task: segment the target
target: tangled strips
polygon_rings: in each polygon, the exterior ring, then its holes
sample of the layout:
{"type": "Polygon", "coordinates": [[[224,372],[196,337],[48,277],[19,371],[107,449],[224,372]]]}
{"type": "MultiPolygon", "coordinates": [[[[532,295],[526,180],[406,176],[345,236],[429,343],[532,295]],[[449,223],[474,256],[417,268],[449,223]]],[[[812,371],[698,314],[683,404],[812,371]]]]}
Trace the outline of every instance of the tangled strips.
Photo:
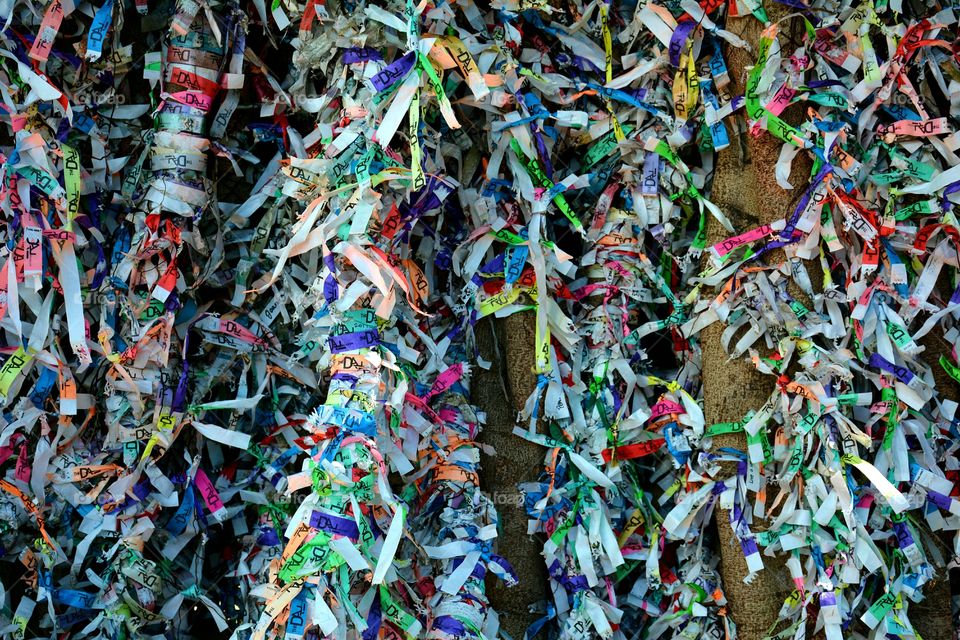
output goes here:
{"type": "MultiPolygon", "coordinates": [[[[423,175],[416,141],[410,146],[412,169],[386,146],[395,134],[388,129],[398,104],[410,116],[412,136],[417,136],[417,117],[428,101],[418,96],[437,76],[424,55],[434,39],[418,39],[415,13],[408,16],[408,53],[400,56],[390,72],[377,71],[379,55],[371,48],[349,49],[333,62],[328,77],[340,78],[336,97],[329,91],[309,105],[319,113],[319,127],[301,143],[308,153],[282,161],[281,192],[307,204],[285,247],[267,252],[277,256],[275,271],[259,283],[268,287],[286,264],[318,247],[323,257],[300,304],[312,310],[304,336],[304,350],[321,349],[320,363],[331,370],[327,401],[306,422],[311,433],[297,440],[297,448],[308,454],[305,470],[288,478],[287,492],[313,488],[285,528],[283,554],[261,570],[265,584],[251,589],[251,596],[267,600],[253,637],[268,633],[299,634],[313,620],[322,632],[340,638],[391,636],[443,638],[497,637],[497,618],[489,615],[484,580],[487,571],[515,583],[510,565],[490,550],[498,522],[491,501],[478,490],[479,449],[474,442],[483,418],[469,403],[464,327],[440,294],[448,283],[442,258],[463,230],[463,218],[448,200],[457,187],[455,180],[423,175]],[[387,470],[401,474],[405,488],[395,496],[387,470]],[[363,78],[393,78],[396,95],[390,96],[387,81],[357,82],[363,78]],[[364,105],[374,105],[384,118],[379,127],[371,126],[377,111],[364,105]]],[[[356,16],[356,29],[371,17],[395,27],[400,19],[372,8],[368,17],[356,16]]],[[[440,98],[438,107],[449,115],[450,106],[440,98]]]]}
{"type": "Polygon", "coordinates": [[[214,2],[8,2],[0,52],[2,159],[0,510],[0,633],[16,636],[186,637],[220,630],[237,638],[506,638],[485,587],[490,576],[514,584],[509,541],[495,541],[499,516],[477,482],[484,412],[471,404],[471,373],[480,364],[473,328],[485,318],[533,310],[535,390],[524,405],[515,435],[545,447],[544,475],[523,487],[528,532],[542,537],[552,600],[536,604],[529,637],[735,637],[739,613],[720,582],[728,553],[741,554],[752,577],[783,559],[795,590],[783,603],[769,637],[918,637],[917,603],[957,553],[956,403],[947,384],[960,376],[956,352],[958,305],[956,77],[953,9],[936,7],[923,14],[901,2],[790,3],[798,30],[787,38],[759,2],[472,2],[214,2]],[[715,155],[750,147],[750,136],[783,142],[778,163],[760,169],[798,197],[782,218],[761,222],[713,203],[715,155]],[[701,377],[707,331],[768,381],[764,401],[723,423],[700,406],[705,387],[738,383],[701,377]],[[744,41],[728,23],[733,16],[765,25],[758,43],[744,41]],[[809,184],[788,184],[800,157],[812,163],[809,184]],[[715,517],[728,517],[736,547],[715,533],[715,517]],[[730,53],[749,48],[754,65],[741,70],[730,53]]]}
{"type": "MultiPolygon", "coordinates": [[[[570,156],[571,140],[560,135],[569,120],[542,107],[540,97],[566,105],[563,95],[517,96],[522,114],[506,118],[490,148],[506,148],[519,205],[501,197],[504,214],[487,218],[501,255],[481,267],[479,240],[462,264],[483,274],[472,289],[478,317],[534,305],[538,312],[538,387],[524,415],[545,418],[548,434],[519,429],[518,434],[548,447],[546,478],[527,488],[532,528],[550,535],[545,548],[561,636],[611,635],[624,618],[652,632],[695,636],[731,628],[721,591],[705,588],[692,597],[676,587],[677,576],[699,575],[704,556],[664,555],[661,541],[700,543],[718,503],[729,516],[750,573],[764,570],[764,555],[784,556],[797,590],[782,605],[777,632],[801,637],[816,626],[832,638],[866,629],[910,638],[909,605],[948,560],[935,531],[954,531],[951,431],[956,405],[944,385],[935,386],[928,362],[956,372],[949,357],[922,359],[919,340],[939,325],[946,336],[955,336],[953,283],[939,293],[937,279],[957,264],[949,196],[954,170],[950,120],[929,115],[949,93],[938,79],[957,72],[948,44],[936,37],[952,13],[896,26],[887,26],[870,4],[808,22],[796,51],[784,52],[774,23],[763,33],[743,97],[730,96],[721,40],[738,46],[737,37],[707,23],[704,29],[661,7],[646,5],[632,24],[635,33],[646,27],[669,49],[674,117],[656,102],[661,74],[635,94],[616,93],[617,80],[582,80],[583,96],[620,101],[633,109],[594,123],[593,144],[570,156]],[[728,147],[731,130],[715,116],[726,93],[726,112],[745,106],[749,135],[774,136],[785,143],[775,174],[782,187],[798,152],[813,158],[812,181],[791,215],[706,246],[705,214],[717,208],[702,196],[703,179],[684,143],[697,141],[701,152],[728,147]],[[721,339],[730,356],[750,358],[761,373],[772,376],[768,401],[732,423],[707,424],[695,400],[698,385],[729,382],[698,379],[698,336],[716,321],[725,324],[721,339]],[[647,517],[650,501],[627,478],[639,465],[618,459],[663,456],[682,474],[661,481],[660,516],[647,517]],[[544,237],[578,206],[592,216],[571,221],[572,230],[589,229],[575,271],[544,237]],[[807,121],[797,128],[780,117],[788,104],[807,102],[807,121]],[[744,449],[713,451],[714,438],[729,433],[746,434],[744,449]],[[658,339],[672,345],[678,360],[646,359],[658,339]],[[888,39],[882,64],[869,35],[874,27],[888,39]],[[698,51],[710,76],[690,73],[698,51]],[[695,273],[699,249],[707,249],[708,269],[695,273]],[[810,265],[823,270],[823,287],[814,288],[810,265]],[[925,68],[920,94],[910,64],[925,68]],[[776,248],[785,251],[787,262],[769,264],[776,248]],[[642,578],[628,578],[630,565],[647,568],[642,578]],[[629,535],[644,539],[633,558],[629,535]],[[664,562],[679,563],[664,580],[664,562]],[[656,588],[652,603],[636,598],[656,588]],[[898,91],[911,106],[892,103],[898,91]]],[[[517,24],[555,38],[572,51],[542,61],[581,59],[580,77],[604,73],[598,50],[557,24],[547,25],[525,12],[517,24]]],[[[630,60],[649,73],[663,64],[652,50],[647,68],[639,55],[630,60]]],[[[598,32],[605,30],[603,10],[592,16],[598,32]]],[[[682,5],[692,18],[704,17],[695,6],[682,5]]],[[[731,212],[720,212],[715,221],[724,226],[731,212]]],[[[713,166],[708,152],[700,166],[713,166]]]]}
{"type": "MultiPolygon", "coordinates": [[[[920,600],[923,586],[946,565],[944,542],[936,532],[955,531],[949,497],[939,501],[940,491],[954,494],[949,434],[956,406],[949,380],[930,371],[939,354],[929,355],[918,341],[935,328],[947,335],[954,332],[950,292],[935,294],[944,264],[922,240],[936,217],[952,217],[946,197],[940,210],[912,206],[903,193],[934,193],[946,187],[949,172],[936,169],[938,154],[949,162],[948,146],[935,138],[939,125],[884,124],[910,113],[911,122],[927,122],[924,115],[935,103],[933,85],[922,85],[922,99],[909,78],[910,65],[953,64],[952,57],[938,55],[936,19],[888,28],[869,6],[832,27],[807,25],[805,47],[788,56],[778,48],[775,26],[762,35],[758,62],[748,79],[747,108],[790,102],[784,95],[809,102],[807,121],[799,128],[813,161],[811,183],[789,216],[710,247],[712,262],[703,283],[723,285],[715,301],[700,303],[702,314],[728,323],[722,338],[733,355],[749,355],[760,372],[777,378],[768,401],[737,424],[713,425],[707,433],[743,432],[749,446],[738,477],[724,479],[732,500],[735,533],[743,545],[758,545],[766,555],[783,554],[797,590],[785,601],[780,617],[794,630],[804,629],[813,603],[828,637],[841,637],[842,629],[868,628],[895,635],[912,635],[910,603],[920,600]],[[863,44],[863,71],[841,51],[829,50],[826,40],[835,31],[863,44]],[[878,67],[870,43],[872,24],[888,36],[888,61],[878,67]],[[763,259],[782,247],[787,262],[765,265],[763,259]],[[912,102],[909,108],[891,98],[897,92],[912,102]],[[762,534],[750,530],[767,513],[762,534]],[[815,70],[826,79],[804,81],[815,70]],[[823,52],[824,61],[806,53],[811,49],[823,52]],[[765,506],[764,490],[774,506],[765,506]],[[765,335],[767,348],[756,344],[765,335]]],[[[793,154],[785,145],[777,175],[786,176],[793,154]]]]}

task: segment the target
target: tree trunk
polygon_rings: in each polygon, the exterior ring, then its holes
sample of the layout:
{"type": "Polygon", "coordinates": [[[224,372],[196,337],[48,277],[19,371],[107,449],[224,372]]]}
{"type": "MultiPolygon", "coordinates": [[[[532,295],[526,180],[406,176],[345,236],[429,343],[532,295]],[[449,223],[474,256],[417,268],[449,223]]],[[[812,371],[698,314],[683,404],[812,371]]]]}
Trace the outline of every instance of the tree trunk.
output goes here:
{"type": "Polygon", "coordinates": [[[530,613],[530,606],[547,598],[547,574],[542,554],[542,540],[527,534],[527,516],[517,484],[535,481],[543,469],[544,448],[512,434],[518,413],[536,385],[536,377],[534,373],[535,314],[522,312],[502,319],[485,319],[477,324],[476,335],[481,357],[493,363],[489,370],[478,370],[474,378],[473,400],[487,413],[487,422],[482,434],[482,441],[496,450],[496,456],[482,456],[481,485],[493,498],[499,514],[501,527],[498,537],[498,552],[511,563],[519,578],[518,586],[508,587],[499,581],[488,582],[488,594],[492,608],[500,614],[501,627],[516,640],[523,638],[525,630],[542,614],[530,613]]]}
{"type": "MultiPolygon", "coordinates": [[[[725,212],[739,233],[789,216],[802,192],[807,188],[811,163],[805,153],[799,154],[793,163],[789,181],[795,190],[787,192],[776,182],[774,169],[783,143],[765,132],[755,137],[744,131],[727,149],[718,153],[711,200],[725,212]]],[[[758,640],[764,637],[777,620],[782,601],[794,588],[784,565],[785,558],[764,558],[765,567],[748,585],[743,580],[748,574],[745,558],[731,526],[728,511],[718,508],[717,516],[723,584],[740,640],[758,640]]],[[[720,340],[724,325],[715,322],[702,333],[703,398],[706,424],[741,421],[747,411],[759,409],[774,390],[774,379],[757,371],[748,359],[729,360],[720,340]]],[[[925,640],[936,639],[948,640],[953,637],[949,579],[945,576],[926,588],[926,598],[921,604],[912,604],[911,620],[925,640]]],[[[728,46],[726,53],[729,64],[733,95],[742,95],[748,68],[755,63],[754,53],[728,46]]],[[[745,39],[755,51],[764,26],[752,16],[728,19],[727,29],[745,39]]],[[[931,353],[938,389],[948,397],[955,397],[956,386],[935,361],[941,351],[928,348],[931,353]]],[[[713,439],[714,451],[725,447],[746,450],[746,439],[743,432],[718,436],[713,439]]],[[[708,222],[708,246],[731,236],[714,218],[708,222]]],[[[767,8],[770,21],[779,21],[789,13],[788,7],[774,5],[767,8]]],[[[820,267],[812,264],[808,271],[815,291],[823,286],[820,267]]],[[[800,110],[791,106],[781,116],[790,124],[798,123],[800,110]]],[[[783,251],[777,250],[769,255],[768,262],[777,263],[784,259],[783,251]]],[[[802,301],[807,297],[791,284],[790,293],[802,301]]],[[[762,523],[754,522],[754,532],[762,531],[762,523]]],[[[781,28],[801,28],[796,21],[781,28]]]]}
{"type": "MultiPolygon", "coordinates": [[[[739,233],[782,218],[789,213],[791,200],[796,200],[776,183],[774,172],[782,142],[765,133],[756,138],[745,131],[718,155],[711,200],[724,211],[739,233]]],[[[725,593],[730,604],[730,614],[738,629],[740,640],[759,640],[777,620],[780,606],[794,587],[782,559],[764,558],[764,569],[748,585],[743,580],[749,573],[744,556],[730,522],[729,511],[717,508],[716,514],[721,556],[721,571],[725,593]]],[[[724,324],[717,322],[705,329],[702,336],[703,396],[706,425],[742,420],[746,411],[759,409],[769,397],[776,384],[771,377],[758,371],[748,359],[729,360],[721,342],[724,324]]],[[[754,54],[738,48],[727,48],[733,94],[742,95],[748,67],[754,63],[754,54]]],[[[731,18],[726,28],[749,42],[755,51],[763,25],[751,15],[743,18],[731,18]]],[[[799,156],[794,162],[790,180],[796,195],[805,189],[810,163],[799,156]]],[[[718,436],[713,439],[713,450],[727,447],[746,451],[746,438],[742,432],[718,436]]],[[[712,217],[708,223],[708,246],[731,235],[712,217]]],[[[771,6],[770,20],[777,20],[787,12],[771,6]]],[[[769,259],[775,262],[785,257],[779,249],[769,259]]],[[[726,475],[734,475],[737,471],[731,467],[726,475]]],[[[762,530],[755,521],[754,532],[762,530]]]]}
{"type": "MultiPolygon", "coordinates": [[[[925,596],[923,602],[911,604],[910,619],[925,640],[952,640],[957,637],[952,614],[952,597],[949,570],[945,568],[935,581],[926,585],[924,590],[925,596]]],[[[924,362],[932,369],[936,388],[940,397],[960,403],[960,386],[943,368],[939,363],[939,357],[951,351],[952,346],[943,337],[941,327],[937,327],[918,341],[926,349],[921,356],[924,362]]],[[[949,532],[939,532],[944,545],[948,559],[952,545],[949,532]]]]}

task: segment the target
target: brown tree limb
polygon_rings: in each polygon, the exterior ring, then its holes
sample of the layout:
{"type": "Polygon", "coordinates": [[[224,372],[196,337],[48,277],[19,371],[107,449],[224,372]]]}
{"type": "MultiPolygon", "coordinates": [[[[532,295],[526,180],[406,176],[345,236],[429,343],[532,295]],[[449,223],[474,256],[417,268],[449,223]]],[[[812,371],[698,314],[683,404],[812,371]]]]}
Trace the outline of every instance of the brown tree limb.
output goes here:
{"type": "MultiPolygon", "coordinates": [[[[736,233],[789,216],[800,194],[808,185],[810,161],[803,153],[794,160],[789,180],[794,187],[793,192],[786,191],[776,182],[775,169],[782,143],[765,132],[756,137],[744,132],[730,147],[718,154],[711,198],[727,215],[736,228],[736,233]]],[[[728,512],[718,509],[717,521],[721,550],[721,571],[733,621],[737,623],[740,640],[760,640],[776,621],[783,599],[794,588],[782,561],[764,557],[765,568],[749,585],[742,582],[747,573],[746,563],[729,522],[728,512]]],[[[705,417],[708,424],[741,420],[748,409],[758,409],[767,399],[773,388],[770,377],[758,372],[748,360],[729,361],[720,341],[723,325],[716,323],[704,331],[702,342],[705,417]]],[[[927,587],[925,601],[911,606],[911,620],[924,639],[949,640],[955,636],[952,626],[949,579],[942,578],[927,587]]],[[[726,52],[734,94],[742,94],[748,69],[754,62],[753,54],[741,49],[731,48],[726,52]]],[[[753,16],[729,19],[727,28],[747,41],[755,50],[764,26],[753,16]]],[[[955,384],[940,368],[934,356],[932,366],[937,376],[937,390],[951,398],[957,391],[955,384]]],[[[714,449],[729,447],[746,450],[746,440],[744,434],[731,434],[714,438],[714,449]]],[[[731,235],[714,219],[708,224],[708,246],[731,235]]],[[[811,263],[807,269],[815,290],[823,285],[820,266],[811,263]]],[[[775,5],[768,8],[771,21],[782,21],[788,14],[787,8],[775,5]]],[[[795,105],[782,114],[788,122],[797,123],[801,114],[795,105]]],[[[770,254],[768,262],[776,263],[785,259],[781,250],[770,254]]],[[[795,20],[792,24],[780,23],[785,35],[800,26],[795,20]]],[[[807,297],[791,285],[791,294],[803,300],[807,297]]]]}
{"type": "Polygon", "coordinates": [[[518,413],[537,384],[534,372],[535,314],[522,312],[502,319],[484,319],[477,324],[476,335],[481,357],[493,363],[489,370],[478,370],[474,376],[472,393],[475,402],[487,414],[487,422],[481,436],[483,443],[494,448],[497,456],[482,456],[481,486],[493,496],[500,518],[500,531],[497,541],[497,552],[509,561],[519,577],[519,585],[508,587],[498,580],[488,580],[488,594],[493,609],[500,613],[501,627],[516,640],[522,639],[527,627],[539,618],[540,614],[530,613],[530,605],[548,599],[546,567],[542,555],[542,541],[527,533],[527,517],[517,485],[524,482],[536,481],[543,469],[544,448],[512,434],[518,413]]]}

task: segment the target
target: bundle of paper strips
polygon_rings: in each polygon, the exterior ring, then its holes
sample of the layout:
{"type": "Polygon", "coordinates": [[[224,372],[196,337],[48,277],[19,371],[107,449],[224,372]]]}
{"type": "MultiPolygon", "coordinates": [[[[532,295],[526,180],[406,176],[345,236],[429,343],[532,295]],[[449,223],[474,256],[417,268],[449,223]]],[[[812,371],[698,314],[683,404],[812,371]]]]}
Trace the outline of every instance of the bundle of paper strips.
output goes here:
{"type": "Polygon", "coordinates": [[[897,0],[666,1],[414,0],[134,0],[0,0],[0,216],[0,636],[12,638],[456,639],[949,638],[956,627],[948,572],[960,557],[960,277],[960,43],[953,5],[897,0]],[[518,460],[484,443],[488,416],[507,412],[516,447],[543,456],[511,504],[481,480],[518,460]],[[498,380],[505,361],[530,379],[531,394],[477,389],[483,371],[498,380]],[[511,601],[511,586],[539,581],[544,601],[511,601]],[[539,540],[542,555],[519,554],[517,529],[539,540]],[[492,360],[478,338],[483,328],[497,337],[492,360]],[[509,315],[530,332],[503,331],[509,315]]]}

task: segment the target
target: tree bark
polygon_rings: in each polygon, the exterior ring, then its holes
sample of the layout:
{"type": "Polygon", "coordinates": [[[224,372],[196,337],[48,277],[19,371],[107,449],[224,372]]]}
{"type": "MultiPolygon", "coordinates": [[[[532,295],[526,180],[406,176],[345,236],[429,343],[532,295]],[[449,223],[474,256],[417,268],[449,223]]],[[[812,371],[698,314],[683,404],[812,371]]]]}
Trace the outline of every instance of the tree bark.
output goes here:
{"type": "MultiPolygon", "coordinates": [[[[944,568],[936,580],[924,586],[924,600],[918,603],[910,603],[910,620],[925,640],[952,640],[957,637],[957,631],[954,627],[952,612],[952,593],[948,568],[944,568]]],[[[939,356],[950,351],[952,347],[943,337],[940,327],[936,328],[918,341],[926,350],[921,354],[924,362],[932,369],[937,393],[942,397],[960,403],[960,386],[939,364],[939,356]]],[[[944,545],[948,558],[952,547],[949,532],[940,532],[940,537],[944,545]]]]}
{"type": "Polygon", "coordinates": [[[530,606],[548,598],[548,579],[542,553],[542,541],[527,533],[527,516],[517,484],[536,481],[543,469],[544,448],[512,434],[518,413],[537,384],[534,372],[535,314],[522,312],[502,319],[484,319],[476,325],[476,338],[481,357],[493,363],[489,370],[478,370],[474,377],[474,402],[487,413],[487,422],[481,435],[482,441],[496,450],[496,456],[482,455],[481,486],[492,495],[500,517],[501,530],[497,539],[497,552],[509,561],[519,577],[519,585],[508,587],[499,581],[489,581],[487,591],[492,608],[500,614],[501,627],[517,640],[522,639],[528,626],[543,615],[530,612],[530,606]]]}
{"type": "MultiPolygon", "coordinates": [[[[790,193],[777,184],[774,170],[783,143],[767,133],[755,137],[744,131],[726,150],[718,153],[711,198],[724,212],[734,225],[737,233],[784,218],[791,213],[802,191],[807,188],[811,161],[804,152],[794,159],[789,181],[795,188],[790,193]]],[[[760,640],[776,621],[783,599],[794,589],[783,558],[764,558],[765,567],[749,585],[742,582],[748,573],[745,559],[730,524],[728,511],[718,508],[717,516],[723,584],[740,640],[760,640]]],[[[702,333],[703,396],[706,424],[739,421],[749,409],[757,410],[765,402],[774,388],[772,378],[757,371],[748,359],[729,360],[720,340],[724,325],[715,322],[702,333]]],[[[953,636],[949,579],[945,576],[928,586],[925,601],[912,605],[911,620],[924,639],[950,640],[953,636]]],[[[727,47],[727,53],[733,94],[742,95],[748,69],[755,63],[754,54],[741,49],[727,47]]],[[[755,17],[749,16],[728,19],[727,29],[745,39],[755,51],[764,27],[755,17]]],[[[928,362],[934,369],[938,390],[951,398],[957,395],[956,384],[942,370],[932,357],[928,362]]],[[[746,450],[746,437],[741,432],[713,438],[713,450],[727,447],[746,450]]],[[[731,235],[715,219],[708,223],[708,246],[731,235]]],[[[820,266],[811,263],[808,271],[815,291],[823,286],[820,266]]],[[[789,12],[788,8],[776,5],[767,8],[770,21],[782,20],[789,12]]],[[[798,121],[799,109],[792,107],[784,111],[783,118],[792,125],[798,121]]],[[[768,262],[776,263],[784,259],[783,251],[777,250],[769,255],[768,262]]],[[[807,297],[792,285],[789,293],[805,302],[807,297]]],[[[791,25],[780,25],[783,31],[801,26],[795,22],[791,25]]],[[[762,523],[754,523],[754,531],[762,531],[762,523]]],[[[931,355],[943,352],[928,348],[931,355]]]]}
{"type": "MultiPolygon", "coordinates": [[[[728,217],[738,233],[784,218],[790,212],[790,203],[806,188],[810,164],[802,155],[795,159],[789,181],[795,187],[792,195],[777,184],[774,171],[782,143],[765,132],[756,138],[745,131],[734,138],[730,146],[718,154],[711,199],[728,217]]],[[[732,619],[737,624],[739,640],[760,640],[777,620],[780,606],[794,587],[782,559],[764,558],[764,569],[747,585],[743,579],[749,574],[746,562],[731,525],[728,510],[717,508],[716,515],[721,557],[721,573],[732,619]]],[[[774,390],[774,379],[758,371],[748,359],[729,360],[721,342],[724,325],[718,322],[705,329],[702,335],[703,395],[706,424],[741,421],[747,411],[759,409],[774,390]]],[[[738,48],[727,48],[732,93],[742,96],[748,68],[754,64],[754,54],[738,48]]],[[[743,18],[730,18],[727,29],[745,39],[755,51],[763,26],[755,17],[749,15],[743,18]]],[[[743,432],[718,436],[713,439],[713,450],[728,447],[746,451],[746,439],[743,432]]],[[[707,246],[733,235],[712,217],[708,223],[707,246]]],[[[770,7],[770,20],[777,20],[787,13],[779,7],[770,7]]],[[[783,251],[777,250],[768,259],[773,262],[784,259],[783,251]]],[[[754,532],[762,531],[762,523],[754,522],[754,532]]],[[[726,475],[732,475],[737,472],[731,468],[726,475]]]]}

